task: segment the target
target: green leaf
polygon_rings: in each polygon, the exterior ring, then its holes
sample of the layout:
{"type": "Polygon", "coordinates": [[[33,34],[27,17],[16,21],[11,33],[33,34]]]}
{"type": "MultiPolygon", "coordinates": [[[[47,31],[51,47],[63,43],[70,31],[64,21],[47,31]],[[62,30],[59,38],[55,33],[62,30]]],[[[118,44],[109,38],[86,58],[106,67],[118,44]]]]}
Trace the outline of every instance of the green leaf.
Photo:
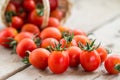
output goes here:
{"type": "Polygon", "coordinates": [[[28,57],[24,57],[22,60],[22,62],[26,64],[31,64],[29,62],[29,58],[28,57]]]}

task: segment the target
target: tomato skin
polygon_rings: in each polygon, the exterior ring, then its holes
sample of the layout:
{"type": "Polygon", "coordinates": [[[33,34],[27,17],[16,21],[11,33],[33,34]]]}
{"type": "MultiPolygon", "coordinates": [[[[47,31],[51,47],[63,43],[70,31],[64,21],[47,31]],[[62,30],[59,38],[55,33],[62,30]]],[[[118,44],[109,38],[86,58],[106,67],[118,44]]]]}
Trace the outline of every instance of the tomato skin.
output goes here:
{"type": "Polygon", "coordinates": [[[106,70],[109,74],[116,74],[120,73],[120,71],[119,71],[115,69],[116,64],[120,64],[120,55],[112,54],[108,56],[104,63],[104,66],[106,70]]]}
{"type": "Polygon", "coordinates": [[[9,44],[5,44],[11,41],[7,39],[10,38],[14,38],[17,34],[17,30],[11,27],[7,28],[6,28],[0,32],[0,45],[1,45],[8,48],[10,47],[9,44]]]}
{"type": "Polygon", "coordinates": [[[20,17],[16,16],[15,16],[13,17],[12,18],[12,27],[13,27],[17,29],[21,29],[22,26],[24,22],[23,21],[20,17]]]}
{"type": "Polygon", "coordinates": [[[35,34],[39,34],[40,32],[39,28],[35,25],[33,24],[29,24],[31,23],[27,24],[23,25],[21,32],[22,31],[23,32],[29,32],[35,34]]]}
{"type": "Polygon", "coordinates": [[[27,16],[27,13],[24,8],[20,6],[17,10],[17,14],[21,19],[25,20],[27,16]]]}
{"type": "Polygon", "coordinates": [[[10,3],[14,4],[16,7],[20,7],[22,4],[23,0],[10,0],[10,3]]]}
{"type": "Polygon", "coordinates": [[[48,23],[48,27],[58,27],[60,25],[60,21],[59,23],[58,19],[51,17],[50,16],[48,23]]]}
{"type": "Polygon", "coordinates": [[[40,27],[42,24],[43,20],[43,16],[41,16],[37,14],[37,10],[36,9],[32,11],[29,16],[29,22],[34,24],[40,27]]]}
{"type": "Polygon", "coordinates": [[[40,47],[43,48],[47,48],[48,46],[52,46],[52,48],[55,48],[55,43],[58,44],[59,43],[56,39],[52,38],[47,38],[43,40],[42,41],[40,47]]]}
{"type": "Polygon", "coordinates": [[[17,35],[16,35],[14,39],[19,43],[20,41],[26,38],[30,38],[31,39],[35,36],[31,33],[27,32],[21,32],[17,35]]]}
{"type": "Polygon", "coordinates": [[[56,28],[52,27],[47,27],[49,28],[46,28],[41,32],[40,37],[41,39],[50,38],[54,38],[58,40],[60,40],[62,36],[61,32],[56,28]]]}
{"type": "Polygon", "coordinates": [[[81,35],[76,35],[76,37],[75,35],[73,39],[76,41],[77,45],[79,41],[80,42],[84,45],[86,45],[86,42],[90,42],[90,39],[89,41],[88,37],[81,35]]]}
{"type": "Polygon", "coordinates": [[[29,62],[35,67],[39,69],[45,70],[48,65],[48,59],[50,52],[47,50],[43,48],[38,48],[34,50],[33,50],[29,56],[29,62]]]}
{"type": "Polygon", "coordinates": [[[73,31],[74,35],[82,35],[87,36],[87,34],[83,31],[79,29],[74,29],[73,31]]]}
{"type": "Polygon", "coordinates": [[[77,67],[80,63],[80,56],[81,52],[82,52],[80,48],[75,46],[72,46],[68,48],[69,58],[70,62],[69,66],[72,67],[77,67]]]}
{"type": "Polygon", "coordinates": [[[62,20],[63,16],[63,12],[57,9],[53,11],[52,11],[50,15],[52,17],[57,18],[60,22],[62,20]]]}
{"type": "Polygon", "coordinates": [[[50,11],[52,11],[56,9],[58,5],[58,0],[49,0],[50,4],[50,11]]]}
{"type": "Polygon", "coordinates": [[[16,13],[16,6],[14,4],[10,3],[9,3],[6,9],[6,11],[11,11],[16,13]]]}
{"type": "Polygon", "coordinates": [[[23,4],[24,8],[28,11],[31,11],[35,9],[36,5],[34,1],[35,0],[24,0],[23,4]]]}
{"type": "Polygon", "coordinates": [[[70,29],[70,28],[62,26],[58,26],[57,28],[59,29],[61,33],[63,32],[67,32],[68,31],[69,33],[70,29]]]}
{"type": "Polygon", "coordinates": [[[16,51],[18,55],[22,58],[26,57],[27,53],[26,55],[26,51],[32,51],[37,48],[37,47],[33,40],[28,38],[24,38],[26,39],[21,40],[18,44],[16,48],[16,51]]]}
{"type": "Polygon", "coordinates": [[[67,48],[71,46],[77,46],[77,44],[75,40],[73,39],[71,42],[67,43],[67,42],[64,38],[60,40],[61,47],[64,48],[64,47],[67,48]]]}
{"type": "Polygon", "coordinates": [[[82,51],[82,53],[80,55],[80,63],[82,67],[83,67],[85,71],[91,72],[97,69],[100,65],[101,61],[100,57],[97,52],[96,50],[92,51],[88,52],[90,51],[82,51]]]}
{"type": "Polygon", "coordinates": [[[68,52],[66,51],[53,51],[48,58],[48,65],[50,69],[53,73],[58,74],[62,73],[66,71],[69,65],[69,59],[68,52]]]}
{"type": "Polygon", "coordinates": [[[100,56],[101,59],[101,63],[104,62],[107,57],[108,53],[104,47],[100,47],[96,49],[96,50],[100,56]]]}

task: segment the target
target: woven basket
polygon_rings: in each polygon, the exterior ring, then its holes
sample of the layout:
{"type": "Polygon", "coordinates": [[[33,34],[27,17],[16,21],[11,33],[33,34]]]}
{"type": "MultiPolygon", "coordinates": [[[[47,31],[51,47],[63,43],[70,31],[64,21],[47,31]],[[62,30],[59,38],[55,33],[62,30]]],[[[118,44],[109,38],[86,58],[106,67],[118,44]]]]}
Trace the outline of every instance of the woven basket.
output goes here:
{"type": "MultiPolygon", "coordinates": [[[[70,4],[69,0],[58,0],[59,5],[58,3],[58,9],[60,9],[64,14],[64,16],[62,20],[61,19],[61,24],[63,24],[66,20],[70,14],[71,2],[70,4]]],[[[50,9],[49,0],[43,0],[44,10],[44,20],[42,24],[42,28],[46,28],[44,27],[48,24],[48,20],[50,15],[50,9]]],[[[8,25],[5,19],[5,11],[7,6],[10,1],[11,0],[0,0],[0,3],[1,7],[0,5],[1,12],[0,13],[1,17],[0,21],[6,26],[8,25]]]]}

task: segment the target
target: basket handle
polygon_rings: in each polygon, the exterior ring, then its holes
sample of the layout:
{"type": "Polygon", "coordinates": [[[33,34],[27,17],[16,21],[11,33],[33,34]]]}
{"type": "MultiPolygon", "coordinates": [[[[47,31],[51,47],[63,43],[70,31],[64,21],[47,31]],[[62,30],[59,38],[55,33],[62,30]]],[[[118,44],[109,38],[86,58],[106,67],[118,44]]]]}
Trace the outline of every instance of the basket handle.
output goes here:
{"type": "Polygon", "coordinates": [[[44,28],[48,25],[48,22],[50,14],[50,7],[49,0],[42,0],[43,2],[44,7],[44,11],[43,20],[41,28],[43,29],[44,28]]]}

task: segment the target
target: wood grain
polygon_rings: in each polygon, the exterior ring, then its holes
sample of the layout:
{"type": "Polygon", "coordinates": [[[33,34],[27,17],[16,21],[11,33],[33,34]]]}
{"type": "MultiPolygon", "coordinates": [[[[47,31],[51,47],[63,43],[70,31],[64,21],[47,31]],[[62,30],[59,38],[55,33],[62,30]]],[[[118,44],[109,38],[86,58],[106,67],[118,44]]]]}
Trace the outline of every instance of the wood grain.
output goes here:
{"type": "Polygon", "coordinates": [[[109,22],[114,19],[120,15],[120,9],[119,11],[120,5],[120,0],[71,0],[73,4],[73,7],[71,11],[71,16],[70,16],[65,24],[65,26],[68,26],[74,28],[78,28],[79,30],[79,28],[87,32],[89,32],[95,29],[100,27],[100,26],[109,22]]]}

